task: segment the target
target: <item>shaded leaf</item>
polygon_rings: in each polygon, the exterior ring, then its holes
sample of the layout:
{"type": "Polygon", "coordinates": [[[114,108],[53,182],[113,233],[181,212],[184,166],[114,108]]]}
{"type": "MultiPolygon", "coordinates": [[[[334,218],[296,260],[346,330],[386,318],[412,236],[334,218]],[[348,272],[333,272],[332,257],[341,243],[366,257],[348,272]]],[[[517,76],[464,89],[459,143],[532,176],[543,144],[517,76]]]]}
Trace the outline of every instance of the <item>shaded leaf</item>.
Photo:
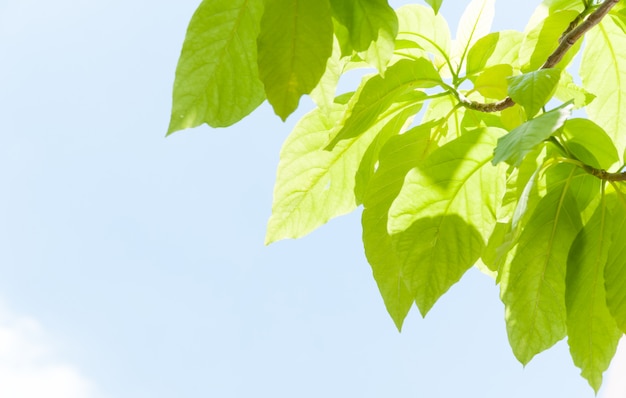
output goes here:
{"type": "Polygon", "coordinates": [[[496,209],[503,193],[505,184],[503,169],[490,165],[491,151],[498,137],[506,131],[496,128],[485,128],[468,132],[436,150],[420,165],[410,171],[400,192],[390,208],[388,229],[392,236],[395,250],[402,264],[401,269],[410,292],[415,295],[416,304],[424,316],[441,295],[445,293],[479,258],[496,224],[496,209]]]}
{"type": "Polygon", "coordinates": [[[224,127],[234,124],[259,106],[265,98],[263,87],[258,75],[257,62],[257,46],[256,42],[263,8],[263,0],[220,0],[216,1],[204,0],[194,14],[190,22],[177,68],[173,91],[173,102],[168,134],[184,129],[198,126],[205,123],[213,127],[224,127]]]}
{"type": "Polygon", "coordinates": [[[508,94],[515,102],[523,106],[526,112],[528,119],[534,117],[541,109],[553,96],[560,78],[561,72],[559,69],[549,68],[551,69],[542,69],[517,76],[510,77],[508,80],[508,94]]]}
{"type": "Polygon", "coordinates": [[[563,127],[562,135],[566,140],[566,144],[569,150],[580,159],[593,166],[607,170],[614,164],[619,161],[619,155],[612,141],[603,129],[592,121],[588,119],[578,118],[574,118],[566,121],[563,127]],[[590,154],[594,157],[591,159],[585,154],[590,154]]]}
{"type": "Polygon", "coordinates": [[[626,236],[626,197],[622,192],[618,191],[608,197],[606,201],[610,204],[614,220],[612,232],[613,240],[609,250],[605,271],[605,280],[607,305],[619,328],[626,333],[626,245],[623,244],[623,237],[626,236]]]}
{"type": "Polygon", "coordinates": [[[526,155],[556,131],[561,128],[571,113],[573,106],[570,104],[543,114],[521,125],[502,138],[498,140],[498,144],[494,152],[493,164],[504,161],[515,166],[519,165],[526,155]]]}
{"type": "Polygon", "coordinates": [[[507,268],[502,272],[501,287],[501,296],[506,308],[505,316],[510,344],[517,359],[524,364],[528,363],[534,355],[552,346],[566,335],[565,277],[568,252],[581,226],[580,214],[576,203],[570,191],[571,178],[575,176],[575,167],[570,165],[570,179],[559,185],[551,187],[545,197],[541,199],[521,233],[515,255],[507,268]]]}
{"type": "Polygon", "coordinates": [[[365,208],[362,214],[363,240],[366,257],[372,268],[374,276],[388,311],[399,330],[414,301],[414,297],[409,291],[405,284],[400,260],[393,249],[392,240],[387,230],[388,212],[393,201],[400,191],[406,175],[410,169],[417,166],[437,145],[430,140],[431,129],[434,123],[416,127],[403,134],[391,138],[380,151],[380,164],[368,187],[363,203],[365,208]]]}
{"type": "Polygon", "coordinates": [[[367,62],[382,72],[385,71],[394,49],[394,43],[398,30],[398,22],[395,12],[388,4],[387,0],[331,0],[333,15],[339,23],[347,29],[352,48],[367,62]]]}
{"type": "Polygon", "coordinates": [[[264,85],[268,100],[274,109],[275,113],[284,120],[297,108],[301,95],[310,93],[320,80],[325,70],[327,61],[332,52],[333,42],[333,24],[328,0],[304,0],[300,1],[284,0],[267,0],[265,4],[258,41],[258,66],[260,77],[264,85]]]}
{"type": "Polygon", "coordinates": [[[566,294],[568,343],[575,365],[581,369],[581,373],[597,393],[602,382],[602,374],[608,367],[616,351],[621,334],[607,307],[606,298],[604,272],[609,250],[612,244],[612,218],[603,202],[596,210],[585,226],[581,229],[573,243],[567,260],[566,294]]]}

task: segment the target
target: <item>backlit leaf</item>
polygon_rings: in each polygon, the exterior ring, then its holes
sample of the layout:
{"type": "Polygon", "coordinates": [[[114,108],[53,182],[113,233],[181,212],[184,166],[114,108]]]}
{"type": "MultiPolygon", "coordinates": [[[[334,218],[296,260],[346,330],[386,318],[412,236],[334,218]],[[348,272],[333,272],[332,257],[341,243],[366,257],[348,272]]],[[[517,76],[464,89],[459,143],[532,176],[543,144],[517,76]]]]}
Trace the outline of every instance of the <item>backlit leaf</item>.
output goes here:
{"type": "Polygon", "coordinates": [[[513,72],[513,70],[511,66],[507,64],[499,64],[491,67],[485,70],[476,78],[474,86],[479,93],[485,97],[495,99],[502,99],[506,97],[508,88],[507,78],[511,76],[513,72]]]}
{"type": "Polygon", "coordinates": [[[256,42],[263,8],[263,0],[204,0],[194,14],[190,22],[176,71],[176,78],[174,83],[172,111],[168,134],[184,129],[198,126],[205,123],[213,127],[222,127],[232,125],[254,110],[265,98],[264,90],[258,75],[257,62],[257,46],[256,42]]]}
{"type": "Polygon", "coordinates": [[[502,64],[509,64],[515,69],[519,69],[518,60],[518,54],[524,35],[520,32],[509,30],[491,33],[478,40],[470,49],[468,53],[467,60],[466,72],[469,77],[487,68],[502,64]]]}
{"type": "Polygon", "coordinates": [[[497,139],[506,131],[496,128],[485,128],[468,132],[436,150],[420,165],[410,171],[398,196],[390,208],[388,229],[392,235],[395,251],[400,259],[402,272],[408,288],[415,297],[416,303],[422,314],[426,314],[441,295],[445,293],[479,258],[496,224],[496,209],[503,193],[505,184],[503,169],[490,164],[492,151],[497,139]]]}
{"type": "Polygon", "coordinates": [[[585,108],[592,120],[602,127],[613,141],[620,155],[624,153],[626,146],[626,93],[626,54],[623,50],[626,46],[626,36],[623,31],[614,20],[612,16],[606,16],[600,24],[586,34],[586,43],[581,63],[580,72],[584,88],[598,97],[585,108]]]}
{"type": "Polygon", "coordinates": [[[385,71],[394,49],[394,41],[398,31],[398,22],[395,12],[388,4],[387,0],[331,0],[333,14],[337,21],[347,29],[352,47],[364,60],[382,72],[385,71]]]}
{"type": "Polygon", "coordinates": [[[478,40],[489,33],[495,12],[495,0],[472,0],[465,10],[459,22],[457,30],[455,45],[454,58],[458,66],[458,71],[462,70],[468,51],[474,44],[478,40]]]}
{"type": "Polygon", "coordinates": [[[258,41],[258,66],[260,77],[264,85],[268,100],[273,107],[276,114],[284,120],[297,108],[301,95],[310,93],[317,84],[325,71],[327,60],[331,56],[333,44],[333,24],[328,0],[266,0],[258,41]]]}
{"type": "Polygon", "coordinates": [[[399,25],[398,40],[414,41],[421,48],[430,53],[438,57],[445,58],[450,56],[451,42],[450,31],[446,20],[440,15],[435,15],[431,9],[420,5],[412,4],[400,7],[397,11],[399,25]]]}
{"type": "Polygon", "coordinates": [[[401,60],[390,67],[384,77],[379,75],[369,78],[363,82],[355,95],[356,101],[353,101],[337,134],[328,145],[329,150],[342,140],[358,136],[368,129],[391,104],[403,96],[412,92],[417,88],[435,87],[442,80],[430,61],[424,58],[419,58],[415,60],[401,60]]]}
{"type": "Polygon", "coordinates": [[[422,103],[415,101],[416,92],[404,102],[394,103],[368,131],[358,137],[340,141],[331,151],[325,149],[326,144],[337,128],[337,122],[345,111],[346,105],[335,104],[332,112],[327,112],[317,109],[303,117],[286,140],[281,151],[274,193],[272,212],[267,228],[266,243],[270,243],[281,239],[302,237],[331,219],[354,210],[359,203],[355,195],[355,177],[365,153],[382,129],[390,123],[393,128],[400,129],[406,119],[420,109],[422,103]]]}
{"type": "MultiPolygon", "coordinates": [[[[558,47],[560,38],[562,34],[572,21],[578,16],[578,12],[571,10],[564,10],[551,14],[531,29],[525,36],[521,46],[519,55],[522,66],[522,71],[527,72],[539,69],[545,62],[550,54],[558,47]]],[[[577,41],[571,49],[566,54],[563,58],[555,67],[560,69],[564,69],[577,53],[581,45],[581,41],[577,41]]]]}

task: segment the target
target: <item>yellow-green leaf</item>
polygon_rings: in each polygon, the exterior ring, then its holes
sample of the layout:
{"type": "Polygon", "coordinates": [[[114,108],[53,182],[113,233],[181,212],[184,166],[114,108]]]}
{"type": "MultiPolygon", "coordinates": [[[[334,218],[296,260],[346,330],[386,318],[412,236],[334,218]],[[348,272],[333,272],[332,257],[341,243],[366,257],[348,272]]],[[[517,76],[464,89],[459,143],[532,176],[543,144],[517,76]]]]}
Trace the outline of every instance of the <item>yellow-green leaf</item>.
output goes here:
{"type": "Polygon", "coordinates": [[[194,14],[190,22],[176,71],[176,78],[174,83],[172,111],[168,134],[184,129],[198,126],[205,123],[213,127],[224,127],[234,124],[259,106],[265,98],[263,87],[258,75],[256,42],[263,8],[263,0],[204,0],[194,14]]]}
{"type": "Polygon", "coordinates": [[[273,107],[276,114],[284,120],[297,108],[301,95],[310,93],[318,83],[325,70],[327,61],[332,52],[333,42],[333,28],[329,0],[266,0],[258,40],[258,66],[260,77],[264,85],[268,100],[273,107]]]}

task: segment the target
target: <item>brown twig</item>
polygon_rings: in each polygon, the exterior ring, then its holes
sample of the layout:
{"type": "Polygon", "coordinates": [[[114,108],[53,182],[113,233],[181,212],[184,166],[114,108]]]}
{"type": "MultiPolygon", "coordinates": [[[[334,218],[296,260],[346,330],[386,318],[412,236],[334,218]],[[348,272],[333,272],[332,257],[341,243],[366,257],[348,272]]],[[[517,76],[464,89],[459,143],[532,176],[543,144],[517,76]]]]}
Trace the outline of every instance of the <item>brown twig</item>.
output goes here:
{"type": "Polygon", "coordinates": [[[612,182],[626,181],[626,172],[622,172],[612,173],[602,169],[597,169],[586,164],[582,167],[586,172],[602,180],[612,182]]]}
{"type": "MultiPolygon", "coordinates": [[[[583,22],[576,26],[576,23],[580,21],[580,15],[569,25],[561,39],[558,46],[554,51],[547,59],[540,69],[545,69],[554,67],[559,63],[571,47],[587,32],[601,21],[608,13],[620,0],[605,0],[599,7],[586,18],[583,22]]],[[[469,109],[485,112],[497,112],[511,107],[516,104],[509,96],[505,99],[491,103],[483,103],[470,100],[466,98],[459,98],[462,104],[469,109]]],[[[618,181],[626,181],[626,177],[624,179],[618,181]]]]}

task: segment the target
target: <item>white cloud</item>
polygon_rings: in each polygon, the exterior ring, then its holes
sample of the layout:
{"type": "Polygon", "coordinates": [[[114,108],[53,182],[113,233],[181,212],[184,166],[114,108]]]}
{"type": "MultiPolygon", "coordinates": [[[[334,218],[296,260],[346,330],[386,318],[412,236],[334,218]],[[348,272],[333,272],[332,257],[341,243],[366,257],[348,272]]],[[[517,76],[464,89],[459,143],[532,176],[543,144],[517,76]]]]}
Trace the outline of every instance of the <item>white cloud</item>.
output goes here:
{"type": "Polygon", "coordinates": [[[33,318],[13,315],[0,303],[0,397],[13,398],[93,398],[97,396],[93,385],[89,380],[85,379],[75,367],[58,359],[54,352],[54,345],[47,339],[44,331],[38,322],[33,318]]]}

